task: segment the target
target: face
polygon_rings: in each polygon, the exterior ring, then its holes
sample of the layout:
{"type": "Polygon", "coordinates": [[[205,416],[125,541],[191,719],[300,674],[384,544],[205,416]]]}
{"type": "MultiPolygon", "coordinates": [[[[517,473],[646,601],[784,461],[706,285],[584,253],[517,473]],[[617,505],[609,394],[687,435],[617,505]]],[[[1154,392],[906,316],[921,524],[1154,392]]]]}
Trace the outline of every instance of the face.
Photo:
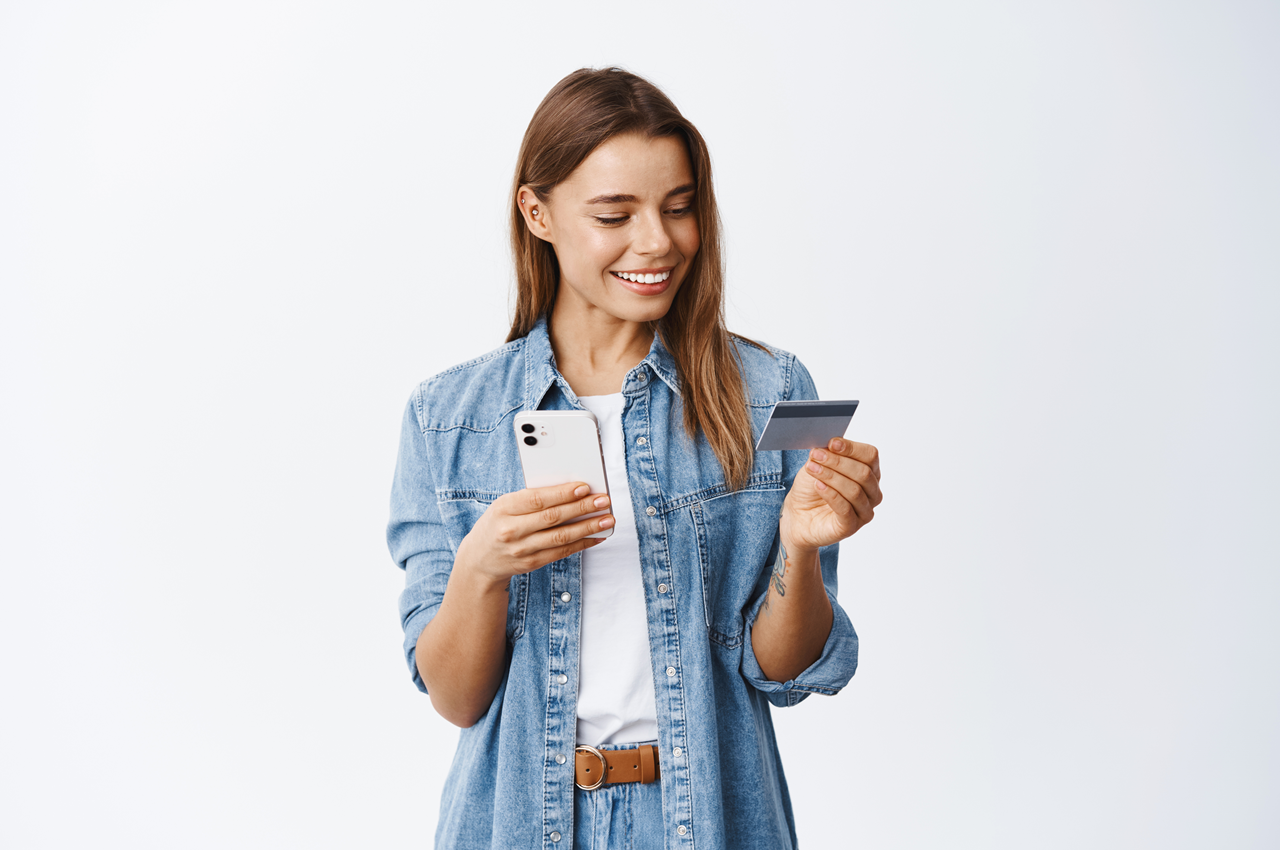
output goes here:
{"type": "Polygon", "coordinates": [[[620,321],[642,323],[665,316],[701,245],[694,207],[694,178],[685,145],[680,138],[627,135],[612,138],[593,151],[564,182],[555,187],[547,201],[541,203],[527,187],[520,190],[521,208],[533,234],[553,244],[561,270],[561,284],[555,312],[600,319],[600,312],[620,321]]]}

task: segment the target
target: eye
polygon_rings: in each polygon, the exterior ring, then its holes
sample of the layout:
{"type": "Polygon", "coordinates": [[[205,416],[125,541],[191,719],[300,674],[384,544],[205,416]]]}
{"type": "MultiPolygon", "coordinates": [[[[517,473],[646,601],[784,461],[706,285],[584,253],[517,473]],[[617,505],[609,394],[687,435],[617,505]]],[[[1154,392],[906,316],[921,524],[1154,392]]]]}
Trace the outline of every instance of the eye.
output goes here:
{"type": "Polygon", "coordinates": [[[683,217],[693,212],[693,206],[688,206],[680,207],[668,210],[668,214],[674,217],[683,217]]]}
{"type": "Polygon", "coordinates": [[[597,222],[603,225],[609,226],[621,224],[627,221],[629,217],[625,215],[620,216],[594,216],[597,222]]]}

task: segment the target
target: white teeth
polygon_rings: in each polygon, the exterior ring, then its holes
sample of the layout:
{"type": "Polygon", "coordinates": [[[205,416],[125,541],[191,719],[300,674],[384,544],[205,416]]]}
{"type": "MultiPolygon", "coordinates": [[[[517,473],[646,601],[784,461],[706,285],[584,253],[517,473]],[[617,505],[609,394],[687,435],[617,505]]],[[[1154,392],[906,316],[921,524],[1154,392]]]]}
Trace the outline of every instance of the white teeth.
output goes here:
{"type": "Polygon", "coordinates": [[[655,274],[651,273],[644,274],[612,272],[617,276],[632,282],[650,284],[663,282],[669,279],[671,272],[668,271],[655,274]]]}

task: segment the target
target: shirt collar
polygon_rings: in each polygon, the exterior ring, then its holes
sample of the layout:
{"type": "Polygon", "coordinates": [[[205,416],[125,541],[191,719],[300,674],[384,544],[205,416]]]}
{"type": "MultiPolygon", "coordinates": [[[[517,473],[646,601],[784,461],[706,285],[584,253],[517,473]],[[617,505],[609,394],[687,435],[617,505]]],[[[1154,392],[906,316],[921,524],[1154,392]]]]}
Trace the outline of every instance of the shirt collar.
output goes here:
{"type": "Polygon", "coordinates": [[[660,333],[655,333],[653,342],[649,353],[643,362],[649,365],[653,372],[668,385],[672,392],[678,396],[680,392],[680,382],[676,362],[674,358],[662,342],[660,333]]]}
{"type": "MultiPolygon", "coordinates": [[[[567,396],[576,401],[576,396],[558,371],[549,337],[547,315],[542,315],[525,338],[526,379],[526,397],[527,409],[536,409],[553,383],[558,383],[567,396]]],[[[680,384],[675,359],[662,343],[660,334],[655,333],[649,352],[631,374],[646,367],[661,379],[677,396],[680,392],[680,384]]],[[[633,381],[627,380],[629,386],[633,381]]]]}

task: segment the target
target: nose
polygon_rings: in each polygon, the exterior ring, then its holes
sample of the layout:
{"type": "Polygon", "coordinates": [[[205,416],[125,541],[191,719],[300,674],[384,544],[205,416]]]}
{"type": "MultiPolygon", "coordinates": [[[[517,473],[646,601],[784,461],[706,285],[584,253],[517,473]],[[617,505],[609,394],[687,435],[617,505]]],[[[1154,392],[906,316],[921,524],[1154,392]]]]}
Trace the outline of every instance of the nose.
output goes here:
{"type": "Polygon", "coordinates": [[[660,211],[646,215],[640,217],[633,247],[636,253],[657,258],[664,257],[670,253],[672,245],[672,241],[667,231],[667,224],[660,211]]]}

